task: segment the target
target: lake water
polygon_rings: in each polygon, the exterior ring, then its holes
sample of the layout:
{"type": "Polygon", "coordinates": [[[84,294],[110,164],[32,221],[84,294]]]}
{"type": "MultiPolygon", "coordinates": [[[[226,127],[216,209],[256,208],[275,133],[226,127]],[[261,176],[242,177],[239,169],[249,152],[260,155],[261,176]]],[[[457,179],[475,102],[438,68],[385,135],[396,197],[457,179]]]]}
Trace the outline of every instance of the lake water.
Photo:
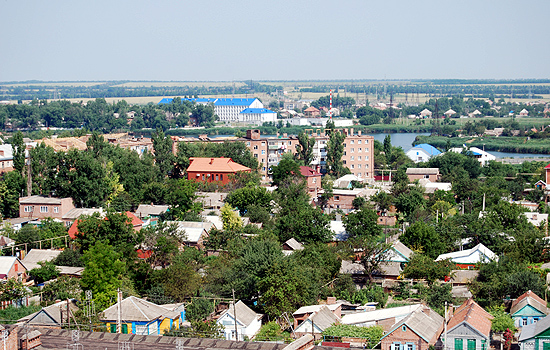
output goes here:
{"type": "MultiPolygon", "coordinates": [[[[415,140],[417,136],[429,136],[430,133],[383,133],[379,134],[368,134],[374,137],[374,139],[382,143],[387,134],[391,136],[391,141],[393,146],[397,147],[401,147],[405,152],[412,148],[412,144],[415,140]]],[[[500,152],[494,151],[486,151],[493,155],[497,158],[539,158],[549,159],[550,155],[543,154],[521,153],[500,152]]]]}

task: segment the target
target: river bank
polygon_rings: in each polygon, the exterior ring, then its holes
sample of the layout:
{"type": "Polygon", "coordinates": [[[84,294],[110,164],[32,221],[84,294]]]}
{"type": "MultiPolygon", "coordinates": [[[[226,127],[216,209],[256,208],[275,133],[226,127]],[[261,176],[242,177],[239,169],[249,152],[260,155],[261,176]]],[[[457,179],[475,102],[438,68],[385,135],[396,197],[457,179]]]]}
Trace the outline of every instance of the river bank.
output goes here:
{"type": "Polygon", "coordinates": [[[435,147],[443,150],[452,147],[461,147],[466,144],[469,147],[477,147],[489,152],[492,151],[512,153],[540,155],[550,155],[550,139],[531,139],[527,137],[502,137],[491,137],[487,136],[481,137],[454,137],[432,136],[427,136],[419,135],[413,145],[427,143],[435,147]]]}

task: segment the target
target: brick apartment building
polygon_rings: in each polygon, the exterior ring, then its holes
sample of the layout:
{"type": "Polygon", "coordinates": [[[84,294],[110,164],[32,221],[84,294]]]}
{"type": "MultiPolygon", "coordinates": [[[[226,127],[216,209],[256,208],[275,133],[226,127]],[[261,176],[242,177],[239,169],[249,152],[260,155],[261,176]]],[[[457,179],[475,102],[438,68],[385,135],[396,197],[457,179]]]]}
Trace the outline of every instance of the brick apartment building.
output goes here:
{"type": "MultiPolygon", "coordinates": [[[[297,137],[285,134],[269,137],[262,137],[259,130],[247,130],[246,136],[242,138],[220,138],[212,139],[202,135],[197,138],[188,138],[171,137],[174,141],[173,150],[176,154],[178,142],[215,142],[238,141],[244,142],[260,165],[259,171],[264,181],[269,181],[271,167],[278,165],[284,153],[289,152],[296,154],[296,147],[299,143],[297,137]]],[[[374,179],[373,145],[374,139],[372,136],[362,134],[360,130],[355,134],[353,128],[348,129],[338,129],[346,135],[344,143],[344,154],[342,158],[344,165],[350,169],[351,173],[363,179],[374,179]]],[[[324,174],[326,171],[326,145],[330,137],[321,129],[315,131],[311,129],[305,131],[316,139],[313,151],[314,158],[310,167],[319,172],[324,174]]]]}
{"type": "Polygon", "coordinates": [[[34,195],[35,196],[23,197],[19,198],[19,217],[38,218],[53,218],[62,219],[70,210],[75,209],[72,198],[53,198],[34,195]]]}

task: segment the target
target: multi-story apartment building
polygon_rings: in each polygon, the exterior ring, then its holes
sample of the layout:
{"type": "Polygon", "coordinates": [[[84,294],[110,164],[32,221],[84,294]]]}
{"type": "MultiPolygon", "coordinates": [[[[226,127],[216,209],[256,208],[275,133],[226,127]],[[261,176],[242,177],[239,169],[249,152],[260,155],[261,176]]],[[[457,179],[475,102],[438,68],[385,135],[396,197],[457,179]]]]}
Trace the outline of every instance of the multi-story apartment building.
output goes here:
{"type": "MultiPolygon", "coordinates": [[[[348,129],[340,129],[346,136],[344,143],[344,152],[342,159],[344,166],[350,169],[351,173],[363,179],[374,179],[373,141],[374,143],[374,137],[367,135],[363,135],[360,130],[355,134],[353,128],[348,129]]],[[[319,132],[314,132],[310,135],[315,138],[316,142],[313,149],[314,159],[310,165],[322,173],[326,173],[326,149],[329,137],[324,131],[319,132]]]]}
{"type": "MultiPolygon", "coordinates": [[[[299,143],[297,137],[285,134],[269,137],[262,137],[259,130],[247,130],[246,136],[242,138],[232,138],[231,141],[237,141],[244,142],[260,165],[260,172],[264,181],[268,181],[272,167],[278,165],[284,153],[290,152],[296,154],[296,147],[299,143]]],[[[367,135],[362,135],[360,131],[356,133],[351,129],[341,129],[340,131],[345,133],[346,137],[344,143],[344,154],[342,158],[344,165],[350,169],[352,174],[364,179],[374,179],[373,143],[374,137],[367,135]]],[[[322,173],[326,173],[326,145],[330,137],[323,131],[318,130],[318,132],[309,132],[316,140],[313,150],[314,159],[310,165],[313,169],[322,173]]],[[[177,142],[221,142],[228,141],[228,139],[210,139],[203,135],[198,138],[185,138],[171,137],[174,141],[173,149],[175,153],[177,149],[177,142]]]]}

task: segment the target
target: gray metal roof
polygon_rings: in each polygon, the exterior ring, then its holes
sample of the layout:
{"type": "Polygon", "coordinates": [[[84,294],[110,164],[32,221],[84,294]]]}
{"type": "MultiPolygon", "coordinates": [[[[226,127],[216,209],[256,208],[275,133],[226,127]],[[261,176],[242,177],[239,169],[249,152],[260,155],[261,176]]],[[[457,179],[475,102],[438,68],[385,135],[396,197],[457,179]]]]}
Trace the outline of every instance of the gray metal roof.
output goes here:
{"type": "Polygon", "coordinates": [[[62,252],[61,250],[41,249],[31,249],[22,261],[26,268],[30,270],[34,268],[39,268],[40,266],[37,262],[46,262],[54,260],[62,252]]]}
{"type": "MultiPolygon", "coordinates": [[[[263,315],[256,313],[240,300],[235,304],[235,307],[237,316],[236,318],[238,322],[246,326],[250,325],[254,320],[259,318],[263,315]]],[[[231,303],[228,309],[221,314],[219,318],[223,317],[223,315],[228,314],[233,318],[235,318],[233,304],[231,303]]]]}
{"type": "MultiPolygon", "coordinates": [[[[145,300],[132,296],[131,296],[121,301],[121,316],[123,321],[143,321],[147,322],[158,318],[161,316],[165,316],[172,319],[176,318],[180,314],[145,300]]],[[[117,320],[118,304],[117,302],[116,304],[106,309],[100,318],[100,320],[104,321],[117,320]]]]}
{"type": "Polygon", "coordinates": [[[135,213],[139,218],[144,218],[153,215],[158,216],[167,211],[168,211],[169,207],[168,205],[154,205],[140,204],[137,209],[135,213]]]}
{"type": "Polygon", "coordinates": [[[520,342],[524,340],[530,339],[541,333],[549,328],[550,328],[550,316],[547,316],[535,323],[528,325],[522,327],[520,337],[519,335],[519,340],[520,342]]]}
{"type": "Polygon", "coordinates": [[[36,196],[24,197],[20,198],[19,202],[21,203],[19,204],[61,204],[61,198],[46,197],[35,195],[36,196]]]}
{"type": "Polygon", "coordinates": [[[413,175],[432,174],[436,175],[439,174],[439,168],[407,168],[406,173],[408,175],[413,175]]]}
{"type": "Polygon", "coordinates": [[[443,317],[429,307],[425,306],[424,308],[420,308],[411,313],[411,314],[395,325],[392,328],[384,337],[390,334],[397,329],[404,325],[405,325],[427,342],[430,343],[438,336],[444,324],[444,320],[443,317]]]}
{"type": "Polygon", "coordinates": [[[104,213],[104,212],[102,208],[74,208],[69,211],[63,216],[63,219],[71,220],[75,220],[79,218],[80,216],[85,215],[91,215],[97,212],[98,213],[99,213],[101,217],[104,213]]]}

